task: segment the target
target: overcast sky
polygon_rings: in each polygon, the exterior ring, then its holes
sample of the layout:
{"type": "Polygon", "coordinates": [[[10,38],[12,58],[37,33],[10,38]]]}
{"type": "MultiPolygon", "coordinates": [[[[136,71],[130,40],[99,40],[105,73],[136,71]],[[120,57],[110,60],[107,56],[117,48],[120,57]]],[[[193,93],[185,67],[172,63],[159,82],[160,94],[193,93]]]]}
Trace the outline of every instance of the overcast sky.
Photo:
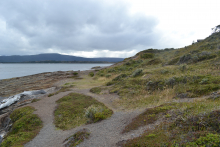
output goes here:
{"type": "Polygon", "coordinates": [[[57,53],[87,57],[129,57],[144,49],[153,48],[157,49],[172,48],[179,48],[191,44],[193,40],[202,39],[210,35],[212,27],[220,24],[220,20],[219,16],[220,12],[219,8],[220,4],[220,0],[0,0],[0,55],[30,55],[44,53],[57,53]]]}

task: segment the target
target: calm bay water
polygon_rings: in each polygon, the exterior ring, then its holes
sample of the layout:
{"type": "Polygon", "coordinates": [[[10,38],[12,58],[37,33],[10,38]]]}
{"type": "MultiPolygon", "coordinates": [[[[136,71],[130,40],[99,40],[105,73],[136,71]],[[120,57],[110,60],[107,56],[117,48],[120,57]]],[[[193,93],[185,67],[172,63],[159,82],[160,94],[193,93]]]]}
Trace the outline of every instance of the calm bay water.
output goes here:
{"type": "Polygon", "coordinates": [[[28,63],[22,64],[18,63],[12,64],[7,63],[5,64],[0,64],[0,79],[6,79],[10,78],[19,77],[36,74],[45,72],[64,71],[75,70],[73,71],[81,70],[79,71],[88,70],[95,66],[102,66],[100,67],[109,66],[113,64],[93,64],[87,63],[89,64],[81,63],[75,63],[77,64],[67,63],[28,63]]]}

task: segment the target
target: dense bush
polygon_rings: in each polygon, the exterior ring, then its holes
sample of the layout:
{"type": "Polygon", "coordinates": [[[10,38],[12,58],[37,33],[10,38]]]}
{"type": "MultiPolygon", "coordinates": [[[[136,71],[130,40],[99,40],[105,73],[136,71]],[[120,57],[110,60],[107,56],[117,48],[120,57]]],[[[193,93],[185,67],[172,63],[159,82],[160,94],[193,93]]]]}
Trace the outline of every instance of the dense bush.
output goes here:
{"type": "Polygon", "coordinates": [[[85,115],[88,119],[89,117],[89,123],[94,122],[96,122],[107,118],[108,117],[112,114],[111,110],[107,109],[105,109],[105,108],[101,106],[92,105],[90,106],[89,107],[85,109],[85,115]]]}

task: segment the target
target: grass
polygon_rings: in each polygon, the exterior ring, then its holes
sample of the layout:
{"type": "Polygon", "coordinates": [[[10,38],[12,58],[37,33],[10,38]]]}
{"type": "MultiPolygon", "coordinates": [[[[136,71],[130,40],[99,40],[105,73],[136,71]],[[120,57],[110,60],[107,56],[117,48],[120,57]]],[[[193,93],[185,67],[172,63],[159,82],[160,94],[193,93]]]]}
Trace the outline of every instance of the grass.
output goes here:
{"type": "Polygon", "coordinates": [[[22,146],[26,143],[33,139],[39,132],[42,127],[42,122],[39,117],[35,114],[33,114],[34,110],[36,110],[32,107],[28,106],[26,107],[20,108],[15,110],[11,113],[10,117],[13,123],[12,128],[8,135],[6,136],[4,140],[1,144],[1,147],[11,147],[9,146],[15,147],[22,146]]]}
{"type": "MultiPolygon", "coordinates": [[[[219,68],[212,64],[218,63],[220,59],[216,58],[190,64],[186,64],[166,66],[161,66],[161,64],[155,64],[148,65],[148,62],[154,60],[154,59],[144,59],[140,60],[138,57],[135,59],[126,60],[123,64],[113,67],[101,70],[98,73],[95,77],[96,79],[105,78],[100,74],[104,75],[111,74],[111,77],[108,77],[108,82],[102,83],[112,87],[109,88],[111,93],[117,93],[121,98],[118,102],[121,106],[127,109],[130,109],[142,107],[157,106],[162,103],[166,101],[172,101],[172,97],[176,97],[181,94],[187,93],[187,96],[193,98],[211,94],[211,93],[220,89],[220,77],[218,73],[219,68]],[[140,76],[133,76],[133,74],[142,69],[140,76]],[[166,100],[163,99],[166,98],[166,100]]],[[[155,58],[161,60],[161,62],[165,62],[165,56],[171,56],[175,54],[175,50],[169,50],[171,51],[166,51],[155,53],[155,58]],[[167,55],[167,53],[171,53],[167,55]]]]}
{"type": "MultiPolygon", "coordinates": [[[[76,88],[83,89],[89,89],[94,87],[98,87],[99,86],[104,85],[108,82],[112,80],[110,78],[102,77],[97,77],[91,78],[90,76],[86,75],[82,77],[84,78],[80,80],[74,82],[76,88]]],[[[114,77],[113,75],[112,77],[114,77]]]]}
{"type": "Polygon", "coordinates": [[[148,130],[143,134],[139,137],[129,140],[123,146],[129,147],[138,146],[142,147],[149,146],[201,146],[209,146],[211,143],[211,146],[215,146],[216,142],[218,143],[219,135],[220,131],[220,127],[218,118],[220,117],[220,99],[198,99],[193,102],[172,103],[164,104],[160,106],[152,108],[146,109],[147,110],[132,120],[132,122],[127,125],[124,129],[122,133],[125,133],[137,129],[142,126],[146,126],[147,125],[152,124],[160,118],[162,118],[160,125],[154,129],[148,130]]]}
{"type": "Polygon", "coordinates": [[[65,146],[69,146],[73,147],[78,145],[86,139],[88,139],[90,135],[90,133],[87,129],[83,129],[77,132],[73,135],[67,138],[67,140],[66,138],[64,142],[66,142],[65,145],[65,146]]]}
{"type": "Polygon", "coordinates": [[[163,116],[168,119],[169,118],[175,118],[179,116],[180,117],[184,119],[188,119],[189,117],[201,114],[208,113],[220,109],[220,99],[198,99],[193,102],[172,103],[166,103],[156,107],[146,109],[143,113],[134,118],[124,129],[122,132],[123,133],[129,132],[129,131],[138,129],[139,127],[144,126],[151,124],[152,124],[157,121],[157,120],[163,116]]]}
{"type": "Polygon", "coordinates": [[[62,98],[57,101],[58,106],[56,110],[54,112],[55,117],[54,122],[56,127],[61,129],[63,130],[67,130],[86,123],[89,122],[91,123],[99,121],[103,119],[105,119],[111,116],[113,112],[109,109],[103,104],[99,102],[93,98],[92,97],[81,94],[76,93],[72,93],[62,98]],[[95,121],[91,121],[91,119],[86,117],[85,114],[85,112],[86,108],[90,107],[92,105],[103,108],[102,109],[102,111],[101,111],[95,115],[95,121]]]}
{"type": "Polygon", "coordinates": [[[220,130],[219,131],[220,125],[218,119],[220,116],[220,111],[218,110],[219,111],[214,111],[204,114],[203,114],[192,116],[186,119],[183,119],[180,117],[173,122],[172,123],[166,122],[165,122],[157,127],[157,128],[153,130],[149,130],[145,133],[143,134],[139,137],[129,140],[124,144],[124,147],[135,147],[140,146],[138,147],[153,146],[163,146],[167,147],[180,146],[185,147],[190,146],[194,147],[201,146],[219,146],[220,130]]]}
{"type": "Polygon", "coordinates": [[[157,121],[160,116],[161,118],[161,115],[167,115],[167,112],[172,109],[176,108],[175,105],[171,104],[166,104],[168,105],[163,105],[156,107],[147,109],[141,114],[132,120],[132,122],[127,125],[122,132],[122,133],[126,133],[132,130],[135,130],[142,126],[145,126],[149,124],[152,124],[157,121]]]}

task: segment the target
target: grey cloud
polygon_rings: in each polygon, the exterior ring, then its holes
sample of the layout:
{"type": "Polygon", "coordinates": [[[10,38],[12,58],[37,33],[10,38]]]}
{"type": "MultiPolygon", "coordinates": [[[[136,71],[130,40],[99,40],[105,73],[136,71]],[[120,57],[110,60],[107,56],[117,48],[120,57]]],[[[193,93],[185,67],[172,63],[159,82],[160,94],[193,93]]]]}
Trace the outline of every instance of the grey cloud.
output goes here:
{"type": "Polygon", "coordinates": [[[129,49],[138,45],[149,46],[156,44],[160,34],[155,34],[153,31],[158,22],[154,17],[150,17],[141,14],[129,15],[127,6],[119,2],[113,5],[109,5],[102,1],[96,0],[49,0],[2,0],[0,3],[0,21],[6,21],[6,31],[11,33],[7,35],[0,35],[1,44],[0,49],[1,54],[12,54],[10,52],[23,54],[28,51],[29,53],[40,52],[47,52],[49,48],[54,48],[63,52],[72,50],[77,51],[83,50],[86,51],[107,49],[113,51],[129,49]],[[11,51],[7,53],[6,48],[11,51]]]}

